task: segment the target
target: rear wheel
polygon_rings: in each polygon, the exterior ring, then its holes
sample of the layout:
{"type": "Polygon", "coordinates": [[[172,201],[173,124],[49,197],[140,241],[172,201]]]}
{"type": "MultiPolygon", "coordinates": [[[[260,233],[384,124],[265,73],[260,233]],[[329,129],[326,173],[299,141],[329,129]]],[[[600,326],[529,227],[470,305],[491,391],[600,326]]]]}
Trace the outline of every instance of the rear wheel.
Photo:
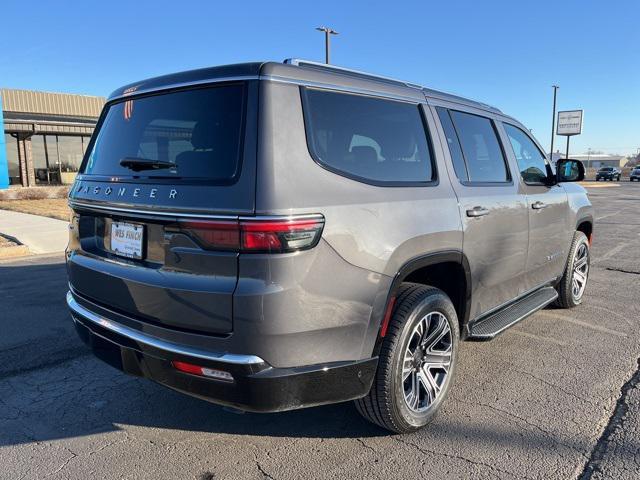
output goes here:
{"type": "Polygon", "coordinates": [[[412,432],[424,426],[432,420],[448,393],[455,371],[459,332],[458,319],[452,303],[448,296],[437,288],[410,283],[401,284],[397,297],[397,303],[381,348],[377,372],[371,389],[367,396],[356,401],[356,407],[362,416],[385,429],[399,433],[412,432]]]}
{"type": "Polygon", "coordinates": [[[574,236],[570,250],[565,272],[557,288],[559,296],[556,302],[557,305],[563,308],[573,308],[581,303],[587,284],[590,265],[590,248],[588,240],[586,236],[583,232],[577,231],[574,236]]]}

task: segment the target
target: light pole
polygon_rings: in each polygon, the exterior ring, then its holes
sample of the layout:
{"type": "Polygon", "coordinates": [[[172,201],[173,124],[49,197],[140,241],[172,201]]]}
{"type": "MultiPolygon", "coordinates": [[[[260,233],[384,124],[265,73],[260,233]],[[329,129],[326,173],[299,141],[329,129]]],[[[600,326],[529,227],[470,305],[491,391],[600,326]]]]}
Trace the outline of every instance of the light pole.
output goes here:
{"type": "Polygon", "coordinates": [[[556,85],[552,85],[553,91],[553,101],[552,124],[551,138],[550,155],[550,161],[553,162],[553,151],[554,145],[555,129],[556,107],[557,89],[560,87],[556,85]]]}
{"type": "Polygon", "coordinates": [[[338,32],[329,27],[323,27],[317,27],[316,30],[320,31],[325,33],[325,63],[328,64],[330,63],[330,35],[337,35],[338,32]]]}

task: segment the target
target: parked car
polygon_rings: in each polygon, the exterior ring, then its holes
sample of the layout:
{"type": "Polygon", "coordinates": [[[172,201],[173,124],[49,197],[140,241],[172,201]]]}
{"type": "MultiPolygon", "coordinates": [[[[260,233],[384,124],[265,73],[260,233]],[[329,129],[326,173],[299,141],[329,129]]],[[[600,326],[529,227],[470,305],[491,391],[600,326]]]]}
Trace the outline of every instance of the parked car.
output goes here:
{"type": "Polygon", "coordinates": [[[599,181],[600,179],[613,181],[614,179],[620,182],[621,174],[621,170],[615,167],[601,167],[596,174],[596,181],[599,181]]]}
{"type": "Polygon", "coordinates": [[[640,166],[635,166],[630,173],[630,181],[640,181],[640,166]]]}
{"type": "Polygon", "coordinates": [[[146,377],[178,391],[247,411],[270,412],[352,400],[365,418],[393,432],[410,432],[429,422],[447,397],[457,366],[460,340],[488,340],[551,302],[568,309],[582,302],[587,283],[594,212],[583,187],[572,183],[585,177],[581,162],[561,159],[554,174],[538,142],[519,121],[485,104],[396,80],[294,59],[282,63],[253,63],[207,68],[139,81],[115,91],[108,99],[70,195],[72,214],[67,260],[70,290],[66,299],[80,336],[97,356],[127,373],[146,377]]]}

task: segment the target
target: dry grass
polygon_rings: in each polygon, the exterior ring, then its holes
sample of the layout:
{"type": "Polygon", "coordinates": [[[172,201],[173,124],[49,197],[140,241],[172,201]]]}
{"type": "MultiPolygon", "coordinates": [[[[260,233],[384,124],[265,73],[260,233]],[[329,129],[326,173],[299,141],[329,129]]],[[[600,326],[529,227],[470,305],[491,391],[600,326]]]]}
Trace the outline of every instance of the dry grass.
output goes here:
{"type": "Polygon", "coordinates": [[[67,203],[67,198],[61,199],[47,199],[25,200],[4,200],[0,201],[0,209],[9,210],[37,215],[68,221],[70,216],[70,210],[67,203]]]}

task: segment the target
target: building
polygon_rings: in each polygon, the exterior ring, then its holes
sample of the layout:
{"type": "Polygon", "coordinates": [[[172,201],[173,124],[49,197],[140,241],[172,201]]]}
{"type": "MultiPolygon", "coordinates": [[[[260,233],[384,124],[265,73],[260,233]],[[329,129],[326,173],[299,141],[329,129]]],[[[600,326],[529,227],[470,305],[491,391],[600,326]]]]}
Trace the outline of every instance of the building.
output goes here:
{"type": "Polygon", "coordinates": [[[592,168],[611,167],[622,168],[627,163],[628,159],[626,156],[607,154],[598,154],[590,153],[592,154],[571,155],[571,158],[579,160],[583,162],[585,168],[592,168]]]}
{"type": "Polygon", "coordinates": [[[16,186],[56,185],[72,183],[79,168],[85,151],[101,110],[105,102],[105,98],[99,97],[0,88],[0,189],[16,186]]]}
{"type": "MultiPolygon", "coordinates": [[[[596,153],[588,153],[586,154],[570,154],[570,158],[573,159],[579,160],[584,164],[585,168],[616,167],[621,168],[628,162],[628,157],[619,155],[596,153]]],[[[565,153],[555,152],[552,156],[552,163],[555,164],[557,160],[565,158],[565,153]]]]}

